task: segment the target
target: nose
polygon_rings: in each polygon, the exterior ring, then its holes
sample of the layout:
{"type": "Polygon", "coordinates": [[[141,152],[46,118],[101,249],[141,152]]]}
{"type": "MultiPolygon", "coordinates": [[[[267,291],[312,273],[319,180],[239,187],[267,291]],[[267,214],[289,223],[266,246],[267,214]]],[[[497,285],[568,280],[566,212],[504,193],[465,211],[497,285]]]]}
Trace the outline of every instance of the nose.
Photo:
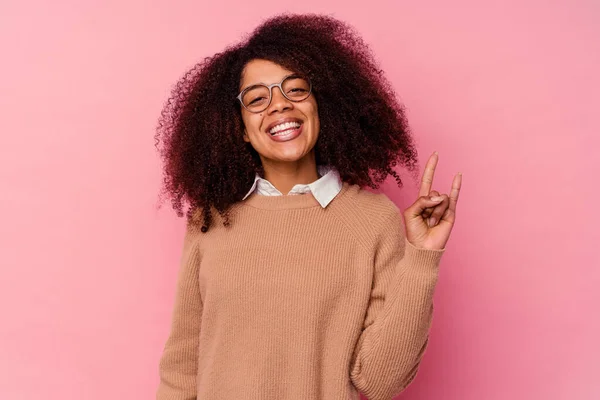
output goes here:
{"type": "Polygon", "coordinates": [[[289,109],[293,107],[292,103],[284,96],[281,90],[277,87],[272,87],[272,96],[271,103],[269,106],[269,113],[276,111],[281,111],[289,109]]]}

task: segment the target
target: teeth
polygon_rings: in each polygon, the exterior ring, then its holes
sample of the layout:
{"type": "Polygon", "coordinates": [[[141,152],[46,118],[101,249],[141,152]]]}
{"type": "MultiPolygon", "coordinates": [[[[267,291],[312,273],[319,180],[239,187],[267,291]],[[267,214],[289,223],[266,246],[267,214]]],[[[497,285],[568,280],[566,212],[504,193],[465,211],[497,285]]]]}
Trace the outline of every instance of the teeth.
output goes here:
{"type": "Polygon", "coordinates": [[[281,131],[292,128],[296,128],[300,126],[301,124],[297,122],[289,122],[277,125],[270,130],[269,133],[274,134],[281,131]]]}

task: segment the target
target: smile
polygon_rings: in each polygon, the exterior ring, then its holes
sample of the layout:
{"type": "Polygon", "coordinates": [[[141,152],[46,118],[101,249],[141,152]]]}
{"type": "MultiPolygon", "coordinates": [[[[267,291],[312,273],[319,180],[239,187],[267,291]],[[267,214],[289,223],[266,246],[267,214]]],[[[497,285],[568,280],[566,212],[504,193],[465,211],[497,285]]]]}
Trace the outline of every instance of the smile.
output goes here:
{"type": "Polygon", "coordinates": [[[275,127],[271,130],[270,136],[273,141],[279,142],[283,142],[292,140],[298,137],[302,132],[303,128],[303,124],[294,122],[288,123],[281,124],[275,127]]]}
{"type": "Polygon", "coordinates": [[[287,122],[285,123],[279,124],[270,129],[269,133],[271,133],[271,135],[281,134],[281,133],[290,129],[294,129],[300,127],[301,123],[297,122],[287,122]]]}

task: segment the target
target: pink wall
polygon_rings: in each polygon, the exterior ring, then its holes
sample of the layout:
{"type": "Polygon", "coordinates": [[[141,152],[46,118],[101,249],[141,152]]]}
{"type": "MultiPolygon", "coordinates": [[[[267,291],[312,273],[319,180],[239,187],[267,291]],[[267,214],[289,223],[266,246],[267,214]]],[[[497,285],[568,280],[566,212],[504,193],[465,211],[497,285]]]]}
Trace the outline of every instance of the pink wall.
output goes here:
{"type": "MultiPolygon", "coordinates": [[[[401,398],[413,400],[600,399],[599,324],[598,184],[600,32],[597,22],[600,6],[594,1],[497,1],[377,2],[320,1],[306,0],[287,10],[331,13],[355,25],[374,50],[407,107],[423,160],[435,149],[441,153],[435,189],[448,193],[454,172],[464,172],[457,222],[442,267],[431,342],[418,378],[401,398]]],[[[157,363],[167,333],[184,224],[165,208],[155,211],[161,169],[152,138],[158,114],[173,82],[193,63],[235,41],[264,17],[284,9],[284,2],[258,0],[217,8],[205,2],[121,1],[13,2],[0,4],[0,115],[2,138],[0,150],[0,400],[150,399],[157,384],[157,363]]],[[[400,191],[387,184],[385,191],[404,207],[412,201],[417,189],[400,191]]]]}

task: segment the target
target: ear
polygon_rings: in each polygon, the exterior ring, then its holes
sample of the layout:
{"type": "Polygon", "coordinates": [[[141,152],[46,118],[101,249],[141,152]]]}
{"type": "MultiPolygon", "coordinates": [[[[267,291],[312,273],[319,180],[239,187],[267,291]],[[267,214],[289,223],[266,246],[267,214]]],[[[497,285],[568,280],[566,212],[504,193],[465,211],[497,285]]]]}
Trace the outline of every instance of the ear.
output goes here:
{"type": "Polygon", "coordinates": [[[243,140],[246,142],[250,142],[249,136],[248,135],[247,130],[248,129],[244,128],[243,140]]]}

